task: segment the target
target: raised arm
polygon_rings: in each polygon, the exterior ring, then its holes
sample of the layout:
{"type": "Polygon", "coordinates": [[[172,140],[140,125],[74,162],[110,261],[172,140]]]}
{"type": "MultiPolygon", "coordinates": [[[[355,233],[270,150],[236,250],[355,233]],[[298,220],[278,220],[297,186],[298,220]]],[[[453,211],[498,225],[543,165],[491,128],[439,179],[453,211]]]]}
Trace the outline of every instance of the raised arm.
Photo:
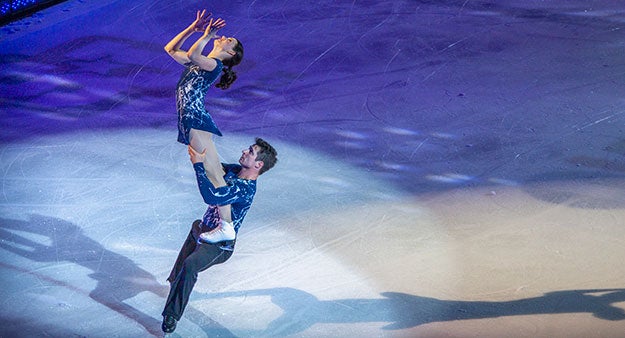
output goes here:
{"type": "Polygon", "coordinates": [[[164,48],[167,53],[177,62],[184,65],[191,61],[188,56],[186,51],[182,50],[181,47],[186,40],[195,32],[200,32],[204,31],[209,19],[211,15],[209,12],[207,15],[206,10],[199,11],[199,9],[196,14],[196,19],[191,25],[186,28],[172,39],[164,48]]]}
{"type": "Polygon", "coordinates": [[[201,68],[208,71],[212,71],[217,65],[216,61],[212,58],[202,55],[202,53],[208,42],[216,36],[216,32],[220,29],[224,27],[226,24],[224,20],[219,18],[215,20],[211,19],[210,20],[204,31],[204,34],[193,44],[187,53],[187,57],[195,64],[201,68]]]}

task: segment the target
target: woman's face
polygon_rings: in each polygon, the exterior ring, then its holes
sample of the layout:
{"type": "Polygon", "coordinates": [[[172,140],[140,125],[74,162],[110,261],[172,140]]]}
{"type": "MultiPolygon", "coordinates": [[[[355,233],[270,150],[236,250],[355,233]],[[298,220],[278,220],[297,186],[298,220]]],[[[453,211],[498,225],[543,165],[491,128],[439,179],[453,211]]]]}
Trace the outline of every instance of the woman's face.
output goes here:
{"type": "Polygon", "coordinates": [[[219,47],[224,51],[229,52],[233,52],[234,48],[237,44],[238,42],[235,38],[231,37],[222,36],[218,39],[215,39],[214,42],[215,47],[219,47]]]}

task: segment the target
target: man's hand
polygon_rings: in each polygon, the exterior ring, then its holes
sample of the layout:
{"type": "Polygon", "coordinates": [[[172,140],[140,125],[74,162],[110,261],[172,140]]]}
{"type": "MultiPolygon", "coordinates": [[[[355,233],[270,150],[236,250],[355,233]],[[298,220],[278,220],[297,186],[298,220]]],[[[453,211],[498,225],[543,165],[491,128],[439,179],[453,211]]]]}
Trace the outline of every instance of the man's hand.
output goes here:
{"type": "Polygon", "coordinates": [[[193,164],[203,162],[206,156],[206,149],[204,149],[202,153],[198,153],[191,145],[188,145],[188,152],[190,156],[190,159],[193,164]]]}

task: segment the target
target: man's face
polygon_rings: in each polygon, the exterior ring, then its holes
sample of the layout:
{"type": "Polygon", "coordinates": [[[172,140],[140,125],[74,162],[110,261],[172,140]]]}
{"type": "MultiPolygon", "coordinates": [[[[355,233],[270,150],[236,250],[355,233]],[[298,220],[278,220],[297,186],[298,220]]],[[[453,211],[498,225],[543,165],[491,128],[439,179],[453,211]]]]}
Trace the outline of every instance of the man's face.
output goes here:
{"type": "Polygon", "coordinates": [[[250,168],[254,167],[257,161],[256,160],[257,155],[260,150],[260,146],[253,144],[255,145],[250,145],[249,148],[243,150],[241,156],[239,160],[239,164],[244,168],[250,168]]]}

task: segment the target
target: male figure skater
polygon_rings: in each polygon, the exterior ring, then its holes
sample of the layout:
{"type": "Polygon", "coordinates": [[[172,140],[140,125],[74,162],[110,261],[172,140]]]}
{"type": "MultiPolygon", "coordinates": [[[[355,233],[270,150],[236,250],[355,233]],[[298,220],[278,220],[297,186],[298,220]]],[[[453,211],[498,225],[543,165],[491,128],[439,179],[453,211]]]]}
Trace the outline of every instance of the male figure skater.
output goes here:
{"type": "Polygon", "coordinates": [[[206,149],[200,154],[189,145],[188,150],[196,175],[198,186],[203,199],[209,206],[202,220],[195,221],[187,238],[181,249],[175,264],[167,280],[171,283],[170,291],[162,314],[163,318],[162,329],[165,333],[173,332],[184,311],[199,273],[214,265],[222,263],[229,259],[233,252],[236,240],[220,240],[226,238],[220,234],[222,228],[217,226],[222,222],[219,212],[219,206],[230,205],[232,223],[237,234],[247,212],[251,206],[256,189],[256,178],[274,166],[277,161],[277,152],[269,143],[260,138],[256,138],[255,143],[243,151],[238,164],[222,164],[226,186],[215,187],[207,176],[215,173],[207,173],[203,164],[206,158],[206,149]]]}

